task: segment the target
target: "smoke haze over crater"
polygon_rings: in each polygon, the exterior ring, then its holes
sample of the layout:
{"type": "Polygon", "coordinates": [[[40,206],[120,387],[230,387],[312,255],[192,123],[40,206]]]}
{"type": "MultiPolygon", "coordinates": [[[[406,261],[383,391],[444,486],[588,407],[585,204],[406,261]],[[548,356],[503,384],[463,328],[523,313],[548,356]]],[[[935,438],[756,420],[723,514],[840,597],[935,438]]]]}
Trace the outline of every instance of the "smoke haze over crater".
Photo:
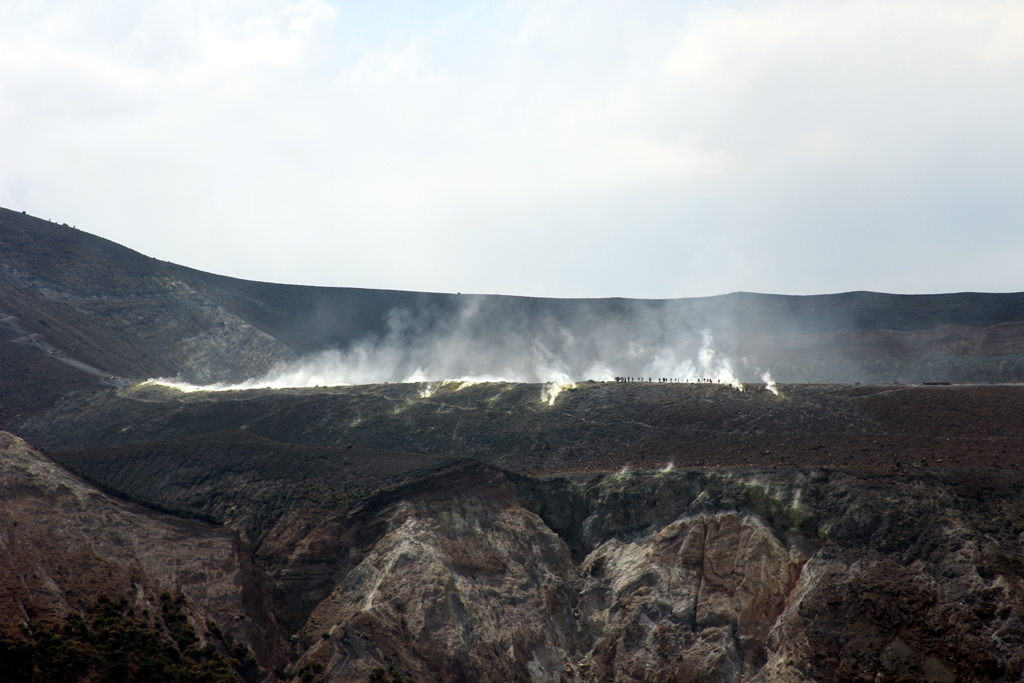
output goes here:
{"type": "MultiPolygon", "coordinates": [[[[561,320],[554,311],[537,311],[500,298],[463,296],[453,315],[439,315],[435,309],[393,308],[386,315],[386,331],[359,339],[344,348],[325,349],[278,365],[265,375],[242,383],[213,385],[207,388],[273,388],[403,382],[431,382],[448,380],[497,381],[562,384],[590,379],[602,381],[623,377],[694,381],[705,379],[731,384],[739,382],[731,361],[716,350],[711,330],[666,317],[663,311],[633,302],[621,311],[566,310],[561,320]]],[[[551,302],[556,308],[566,302],[551,302]]]]}
{"type": "Polygon", "coordinates": [[[283,340],[300,353],[261,374],[221,384],[219,388],[278,387],[455,380],[565,383],[621,377],[738,383],[817,382],[1019,381],[1024,378],[1020,342],[1024,313],[1023,295],[974,295],[898,296],[860,292],[812,297],[791,297],[740,293],[718,297],[666,300],[595,299],[556,299],[288,287],[236,281],[203,275],[224,294],[228,286],[237,288],[225,305],[234,308],[245,303],[250,322],[283,340]]]}
{"type": "Polygon", "coordinates": [[[125,378],[162,377],[197,385],[294,386],[459,379],[566,382],[619,376],[757,382],[1024,381],[1024,294],[951,294],[914,296],[861,292],[800,297],[746,293],[687,299],[563,299],[298,286],[239,280],[161,262],[89,234],[9,210],[0,210],[0,237],[5,257],[0,263],[0,310],[13,316],[25,340],[37,339],[100,372],[125,378]]]}

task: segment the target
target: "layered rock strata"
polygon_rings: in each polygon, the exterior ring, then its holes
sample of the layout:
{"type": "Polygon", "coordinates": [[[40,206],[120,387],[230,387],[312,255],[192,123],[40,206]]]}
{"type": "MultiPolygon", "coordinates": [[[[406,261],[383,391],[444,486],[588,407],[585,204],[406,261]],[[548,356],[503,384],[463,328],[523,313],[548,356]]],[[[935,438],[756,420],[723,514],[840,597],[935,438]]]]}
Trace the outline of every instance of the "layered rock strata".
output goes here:
{"type": "MultiPolygon", "coordinates": [[[[210,638],[210,624],[253,649],[268,680],[355,682],[383,676],[421,681],[907,681],[1020,681],[1024,675],[1024,476],[1014,471],[925,470],[891,477],[822,470],[670,470],[533,479],[463,460],[414,481],[339,505],[299,505],[283,509],[248,552],[231,529],[165,515],[112,497],[69,474],[13,436],[4,434],[0,464],[0,612],[7,635],[29,622],[59,622],[102,594],[151,610],[164,592],[186,596],[189,622],[201,640],[210,638]]],[[[245,525],[248,514],[237,514],[227,523],[245,525]]]]}
{"type": "Polygon", "coordinates": [[[988,492],[958,478],[929,477],[891,481],[822,472],[647,473],[540,482],[478,472],[452,484],[456,493],[427,490],[405,496],[357,522],[377,528],[379,536],[357,552],[340,553],[327,530],[347,527],[339,518],[321,527],[276,559],[284,574],[295,557],[308,569],[319,547],[322,571],[336,576],[301,630],[302,666],[314,666],[327,681],[360,681],[377,669],[408,674],[416,681],[808,681],[847,680],[1012,681],[1024,674],[1024,566],[1021,559],[1020,482],[987,482],[988,492]]]}

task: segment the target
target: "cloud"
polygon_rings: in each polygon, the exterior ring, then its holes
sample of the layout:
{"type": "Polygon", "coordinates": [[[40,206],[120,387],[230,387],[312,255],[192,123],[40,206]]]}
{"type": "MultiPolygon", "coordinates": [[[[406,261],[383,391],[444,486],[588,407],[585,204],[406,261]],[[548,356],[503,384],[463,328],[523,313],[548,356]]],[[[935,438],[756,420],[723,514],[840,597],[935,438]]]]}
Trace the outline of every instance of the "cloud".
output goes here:
{"type": "Polygon", "coordinates": [[[232,2],[11,2],[0,6],[0,126],[16,134],[0,137],[0,205],[75,224],[155,256],[240,277],[327,285],[567,296],[694,296],[738,290],[808,293],[862,289],[908,292],[1022,289],[1013,255],[1024,253],[1019,217],[1024,209],[1024,134],[1017,120],[1024,103],[1024,8],[1013,2],[680,3],[472,2],[434,6],[308,1],[239,0],[232,2]]]}

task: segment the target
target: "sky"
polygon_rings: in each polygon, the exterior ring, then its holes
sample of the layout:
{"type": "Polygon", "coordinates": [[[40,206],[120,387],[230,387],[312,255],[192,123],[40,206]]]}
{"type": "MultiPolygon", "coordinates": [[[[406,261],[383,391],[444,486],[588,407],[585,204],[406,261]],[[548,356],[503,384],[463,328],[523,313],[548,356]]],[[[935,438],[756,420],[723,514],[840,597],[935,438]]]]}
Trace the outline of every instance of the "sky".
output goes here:
{"type": "Polygon", "coordinates": [[[566,297],[675,298],[745,291],[805,295],[860,290],[905,293],[1024,291],[1024,3],[971,0],[802,2],[521,1],[133,0],[0,2],[0,206],[72,225],[163,260],[246,279],[314,285],[566,297]]]}

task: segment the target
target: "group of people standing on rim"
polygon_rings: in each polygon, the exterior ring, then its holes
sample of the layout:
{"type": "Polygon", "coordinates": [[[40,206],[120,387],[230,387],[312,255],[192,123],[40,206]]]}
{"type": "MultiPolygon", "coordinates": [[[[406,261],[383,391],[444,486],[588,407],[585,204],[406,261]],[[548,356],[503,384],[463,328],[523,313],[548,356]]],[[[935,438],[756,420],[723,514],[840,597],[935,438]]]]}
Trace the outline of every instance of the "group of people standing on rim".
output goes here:
{"type": "Polygon", "coordinates": [[[614,381],[619,382],[629,383],[638,382],[646,382],[651,383],[655,381],[659,383],[678,383],[682,382],[691,383],[721,383],[721,379],[715,380],[708,378],[701,378],[694,380],[683,380],[676,378],[658,378],[655,380],[649,377],[645,379],[642,377],[621,377],[617,376],[614,381]]]}

